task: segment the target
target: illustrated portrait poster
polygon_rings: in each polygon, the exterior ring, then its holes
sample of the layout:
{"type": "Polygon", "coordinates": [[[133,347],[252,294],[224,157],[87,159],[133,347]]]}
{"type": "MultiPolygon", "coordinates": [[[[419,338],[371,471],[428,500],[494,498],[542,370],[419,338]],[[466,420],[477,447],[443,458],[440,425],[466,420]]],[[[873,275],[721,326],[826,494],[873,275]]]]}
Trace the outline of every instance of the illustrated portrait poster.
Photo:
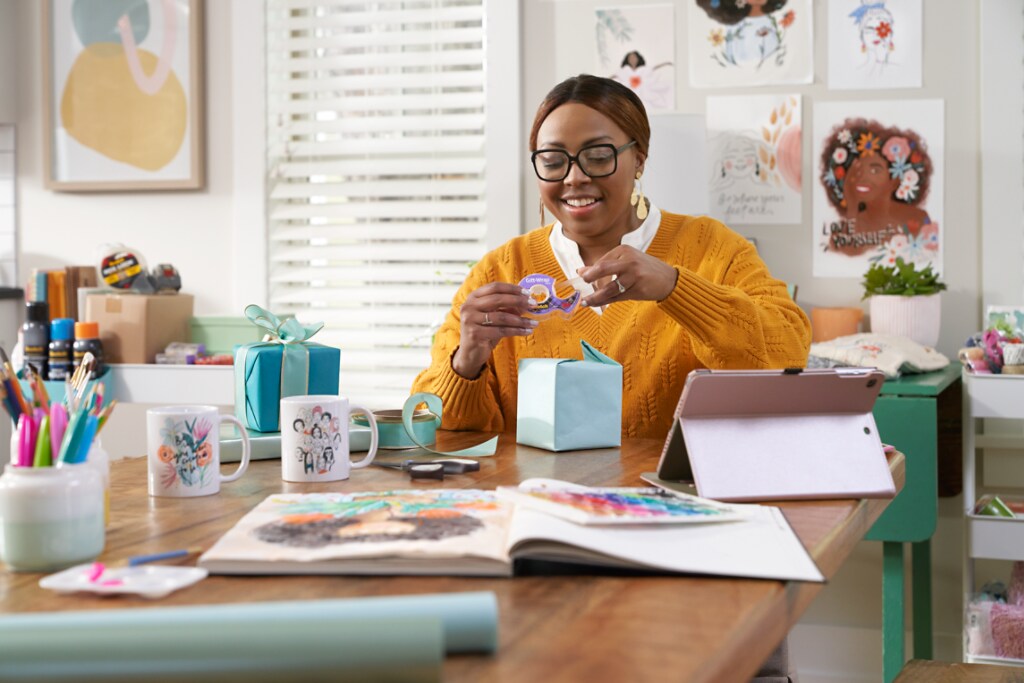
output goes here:
{"type": "Polygon", "coordinates": [[[801,96],[785,95],[707,97],[707,123],[710,214],[729,225],[776,224],[798,224],[801,220],[801,169],[802,155],[801,132],[801,96]]]}
{"type": "Polygon", "coordinates": [[[898,257],[923,267],[929,263],[941,274],[943,262],[944,137],[943,100],[882,101],[851,101],[819,103],[814,106],[812,164],[812,212],[813,276],[818,277],[861,277],[873,263],[894,264],[898,257]]]}
{"type": "Polygon", "coordinates": [[[595,9],[597,64],[595,73],[615,79],[631,88],[642,100],[648,113],[675,110],[675,55],[674,10],[672,4],[658,4],[595,9]]]}
{"type": "Polygon", "coordinates": [[[830,89],[871,89],[916,88],[922,86],[922,0],[831,0],[828,4],[828,85],[830,89]]]}
{"type": "Polygon", "coordinates": [[[687,0],[690,83],[694,87],[721,87],[811,83],[813,79],[813,28],[811,0],[687,0]]]}

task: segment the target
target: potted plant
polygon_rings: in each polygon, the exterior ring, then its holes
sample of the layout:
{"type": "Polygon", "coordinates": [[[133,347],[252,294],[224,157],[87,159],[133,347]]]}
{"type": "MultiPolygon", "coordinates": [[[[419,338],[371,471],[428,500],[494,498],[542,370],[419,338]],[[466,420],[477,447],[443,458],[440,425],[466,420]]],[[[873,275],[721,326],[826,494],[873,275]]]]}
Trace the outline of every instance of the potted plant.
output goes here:
{"type": "Polygon", "coordinates": [[[894,265],[888,266],[878,263],[871,266],[865,274],[862,284],[864,291],[863,299],[870,298],[870,326],[873,333],[907,337],[925,346],[933,347],[938,343],[941,318],[941,305],[939,292],[947,288],[934,271],[931,264],[921,268],[898,257],[894,265]]]}

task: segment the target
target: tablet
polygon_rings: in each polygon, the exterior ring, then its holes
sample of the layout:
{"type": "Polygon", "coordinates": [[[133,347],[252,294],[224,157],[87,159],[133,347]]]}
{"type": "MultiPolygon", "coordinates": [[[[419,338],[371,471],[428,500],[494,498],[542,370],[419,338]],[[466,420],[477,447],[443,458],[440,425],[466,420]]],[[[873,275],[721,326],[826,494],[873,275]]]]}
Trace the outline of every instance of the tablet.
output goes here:
{"type": "Polygon", "coordinates": [[[695,370],[688,375],[658,466],[657,475],[649,480],[678,490],[678,484],[693,483],[699,496],[728,501],[748,501],[793,499],[894,497],[895,486],[871,410],[885,379],[879,370],[864,368],[831,369],[746,370],[695,370]]]}

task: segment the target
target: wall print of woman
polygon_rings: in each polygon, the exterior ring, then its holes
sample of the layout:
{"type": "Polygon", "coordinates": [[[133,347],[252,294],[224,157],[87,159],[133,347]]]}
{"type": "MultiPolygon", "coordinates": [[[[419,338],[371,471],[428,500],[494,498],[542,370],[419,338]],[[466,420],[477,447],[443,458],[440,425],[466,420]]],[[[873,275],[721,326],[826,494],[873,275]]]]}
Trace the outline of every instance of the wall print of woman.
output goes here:
{"type": "Polygon", "coordinates": [[[819,178],[829,202],[840,217],[821,229],[819,246],[822,250],[851,256],[866,254],[870,262],[894,263],[897,256],[923,265],[937,260],[940,246],[939,226],[923,207],[929,193],[933,167],[925,141],[913,130],[888,127],[874,120],[847,119],[833,129],[822,147],[819,178]]]}
{"type": "Polygon", "coordinates": [[[796,14],[793,10],[782,11],[789,0],[697,0],[697,5],[705,11],[709,18],[726,28],[713,28],[707,38],[716,49],[711,58],[724,68],[750,66],[758,69],[767,62],[771,61],[779,65],[784,63],[787,51],[786,30],[795,22],[796,14]]]}

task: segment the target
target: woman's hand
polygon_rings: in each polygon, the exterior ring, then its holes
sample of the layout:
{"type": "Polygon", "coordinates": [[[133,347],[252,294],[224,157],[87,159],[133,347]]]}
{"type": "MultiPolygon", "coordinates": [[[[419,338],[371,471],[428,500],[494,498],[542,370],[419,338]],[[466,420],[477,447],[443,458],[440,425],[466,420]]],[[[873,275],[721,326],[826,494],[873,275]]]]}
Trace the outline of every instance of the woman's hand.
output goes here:
{"type": "Polygon", "coordinates": [[[460,309],[461,328],[460,333],[460,345],[452,359],[452,367],[462,378],[473,379],[478,377],[494,349],[503,337],[526,336],[532,333],[539,322],[521,316],[531,309],[531,300],[519,286],[507,283],[489,283],[471,292],[460,309]]]}
{"type": "Polygon", "coordinates": [[[613,249],[592,265],[578,270],[579,275],[594,286],[595,292],[583,300],[582,304],[586,306],[602,306],[612,303],[629,300],[644,300],[661,301],[670,295],[675,286],[678,274],[672,266],[631,246],[620,245],[613,249]]]}

